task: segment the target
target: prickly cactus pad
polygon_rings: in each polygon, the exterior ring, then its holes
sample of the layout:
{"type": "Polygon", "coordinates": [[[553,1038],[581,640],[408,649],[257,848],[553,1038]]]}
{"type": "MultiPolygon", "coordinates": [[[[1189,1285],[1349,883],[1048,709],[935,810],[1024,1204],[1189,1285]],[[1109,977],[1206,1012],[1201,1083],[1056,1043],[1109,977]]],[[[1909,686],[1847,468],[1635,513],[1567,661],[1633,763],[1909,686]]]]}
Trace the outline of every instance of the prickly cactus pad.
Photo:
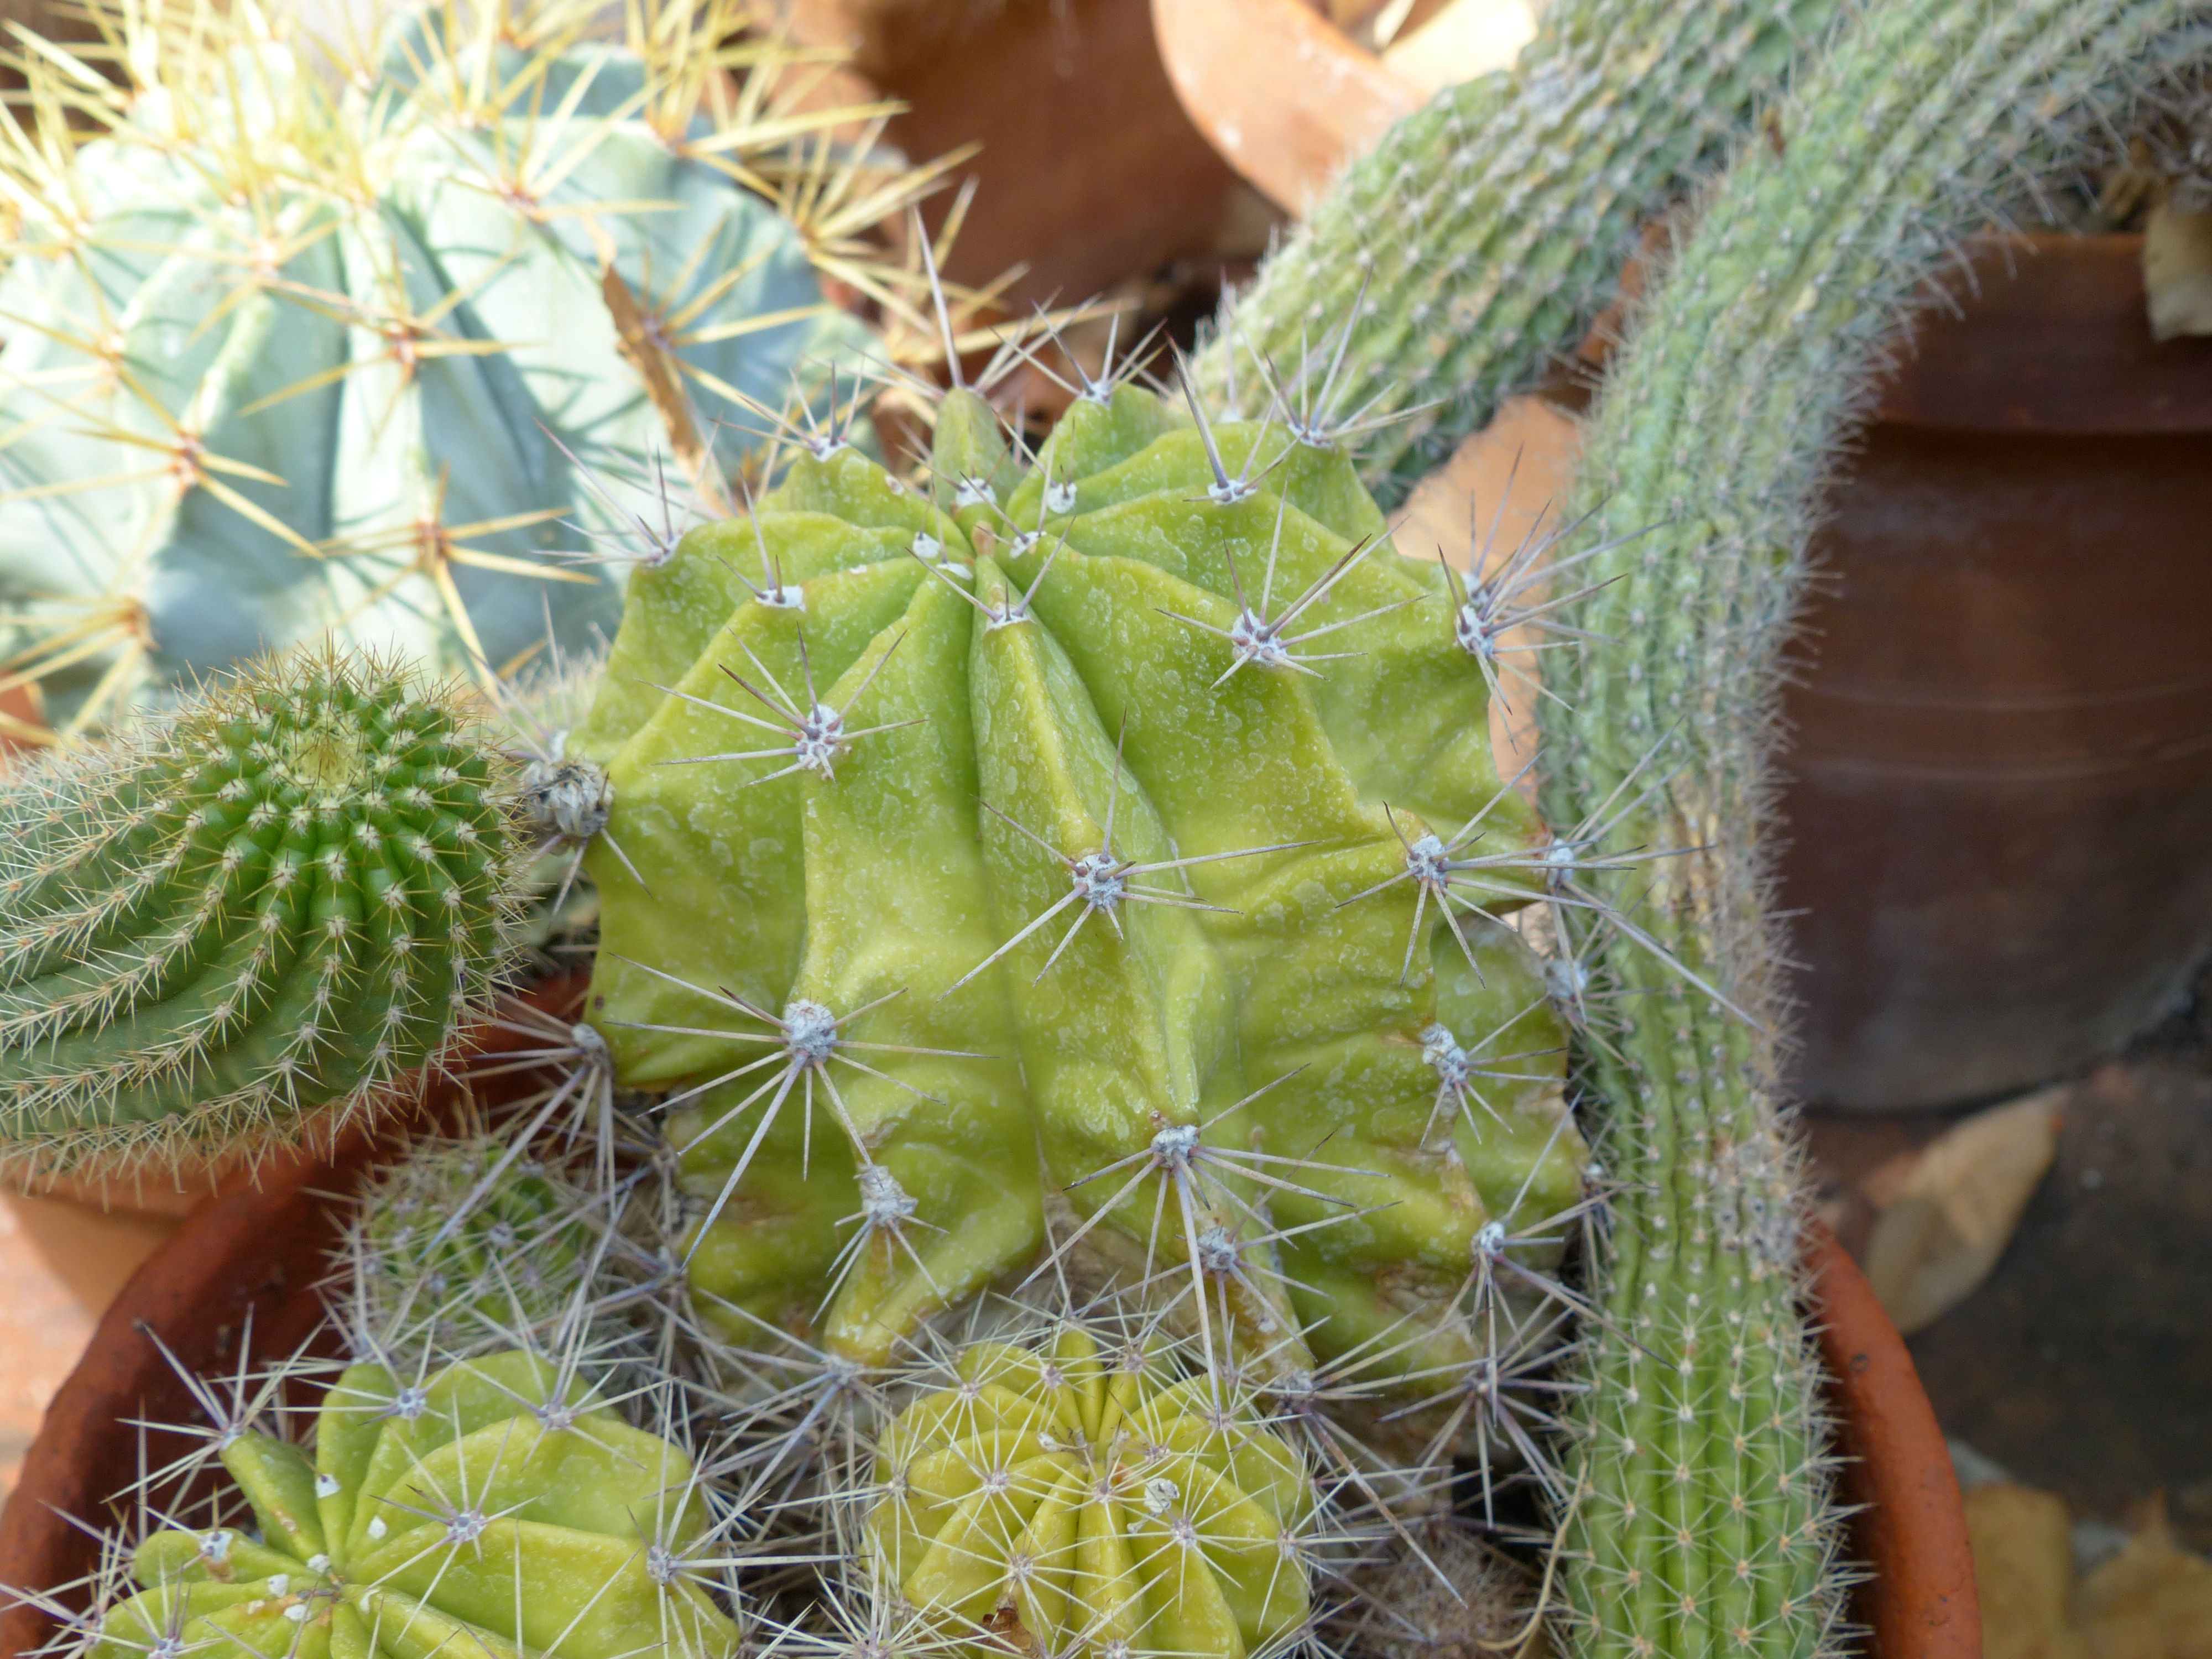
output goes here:
{"type": "Polygon", "coordinates": [[[220,1456],[250,1507],[258,1538],[240,1526],[155,1532],[137,1548],[132,1568],[143,1589],[106,1613],[97,1659],[173,1651],[239,1659],[282,1654],[295,1659],[415,1659],[428,1654],[715,1656],[735,1650],[737,1628],[684,1566],[711,1525],[688,1457],[674,1445],[595,1407],[544,1358],[511,1352],[451,1366],[420,1383],[403,1383],[379,1364],[356,1364],[343,1374],[320,1411],[313,1452],[249,1431],[228,1441],[220,1456]]]}
{"type": "Polygon", "coordinates": [[[1176,1656],[1178,1659],[1239,1659],[1300,1628],[1309,1611],[1308,1570],[1297,1547],[1316,1502],[1298,1455],[1234,1401],[1218,1399],[1218,1376],[1182,1376],[1162,1348],[1133,1339],[1106,1352],[1082,1328],[1066,1326],[1041,1351],[1000,1342],[981,1342],[961,1353],[951,1385],[920,1399],[890,1425],[876,1461],[877,1501],[866,1528],[872,1567],[882,1584],[951,1632],[974,1632],[982,1650],[1176,1656]]]}
{"type": "Polygon", "coordinates": [[[506,950],[517,854],[502,807],[509,769],[495,751],[471,739],[467,715],[442,690],[360,658],[295,659],[237,677],[122,739],[26,766],[0,791],[0,1132],[6,1157],[36,1168],[216,1152],[248,1138],[283,1139],[318,1108],[360,1105],[433,1053],[482,997],[506,950]]]}
{"type": "Polygon", "coordinates": [[[1523,902],[1546,832],[1493,767],[1480,665],[1455,642],[1452,592],[1440,569],[1398,556],[1345,458],[1257,423],[1207,430],[1129,387],[1076,403],[1026,473],[1006,454],[987,406],[956,392],[939,416],[927,496],[846,448],[804,456],[756,515],[697,530],[663,567],[638,573],[599,698],[570,747],[608,763],[616,799],[610,834],[588,855],[605,917],[591,1007],[626,1085],[672,1092],[672,1133],[702,1217],[690,1243],[693,1285],[739,1330],[806,1325],[847,1358],[880,1363],[925,1315],[1039,1255],[1047,1184],[1104,1237],[1125,1239],[1191,1312],[1297,1365],[1306,1327],[1326,1353],[1388,1327],[1418,1328],[1450,1308],[1492,1205],[1536,1195],[1554,1209],[1575,1193],[1581,1148],[1560,1121],[1463,1109],[1424,1046],[1441,1012],[1439,962],[1497,958],[1500,970],[1454,987],[1460,1038],[1476,1045],[1542,1001],[1518,940],[1471,908],[1523,902]]]}

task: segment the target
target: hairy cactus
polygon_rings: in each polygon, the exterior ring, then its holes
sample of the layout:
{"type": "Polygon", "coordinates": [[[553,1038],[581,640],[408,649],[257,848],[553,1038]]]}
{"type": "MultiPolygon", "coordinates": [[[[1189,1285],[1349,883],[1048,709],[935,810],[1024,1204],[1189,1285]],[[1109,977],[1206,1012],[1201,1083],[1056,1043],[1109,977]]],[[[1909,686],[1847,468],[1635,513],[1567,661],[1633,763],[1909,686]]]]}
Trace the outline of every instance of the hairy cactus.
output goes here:
{"type": "Polygon", "coordinates": [[[956,390],[938,419],[928,495],[827,441],[752,515],[695,531],[665,565],[638,571],[601,694],[569,751],[605,760],[616,790],[609,836],[587,855],[603,899],[603,939],[589,1008],[626,1085],[661,1091],[701,1215],[689,1249],[694,1285],[733,1332],[800,1328],[847,1359],[880,1364],[919,1321],[1044,1250],[1043,1186],[1066,1196],[1091,1241],[1120,1240],[1164,1296],[1279,1373],[1359,1349],[1409,1372],[1470,1350],[1445,1317],[1506,1258],[1580,1198],[1582,1149],[1557,1092],[1561,1047],[1529,952],[1487,915],[1527,902],[1562,855],[1489,755],[1483,666],[1455,635],[1455,591],[1440,568],[1399,556],[1345,458],[1264,422],[1208,428],[1139,390],[1100,386],[1077,402],[1030,467],[1006,452],[988,406],[956,390]]]}
{"type": "Polygon", "coordinates": [[[1643,225],[1692,191],[1781,88],[1798,52],[1818,43],[1846,9],[1837,0],[1555,0],[1516,67],[1447,90],[1398,124],[1328,193],[1252,284],[1224,307],[1217,336],[1197,362],[1202,389],[1223,407],[1268,398],[1267,375],[1296,374],[1303,384],[1284,388],[1315,427],[1356,443],[1368,484],[1388,507],[1583,337],[1609,298],[1643,225]]]}
{"type": "Polygon", "coordinates": [[[1310,1613],[1309,1566],[1304,1556],[1318,1501],[1297,1453],[1211,1374],[1184,1375],[1167,1345],[1133,1329],[1106,1350],[1080,1325],[1066,1324],[1039,1345],[980,1342],[962,1352],[944,1387],[921,1398],[890,1425],[875,1460],[876,1500],[866,1525],[867,1554],[879,1582],[951,1635],[981,1638],[992,1650],[1178,1656],[1182,1659],[1234,1659],[1267,1650],[1301,1631],[1310,1613]]]}
{"type": "Polygon", "coordinates": [[[339,1377],[319,1409],[313,1452],[247,1428],[225,1433],[219,1456],[252,1511],[252,1529],[234,1522],[157,1530],[137,1545],[131,1567],[143,1589],[107,1610],[88,1650],[98,1659],[192,1651],[226,1659],[276,1655],[415,1657],[432,1653],[558,1654],[588,1658],[723,1659],[737,1651],[738,1630],[690,1563],[714,1525],[687,1454],[661,1436],[630,1426],[542,1357],[511,1351],[453,1364],[419,1382],[404,1382],[379,1364],[353,1364],[339,1377]]]}
{"type": "MultiPolygon", "coordinates": [[[[841,112],[789,116],[774,105],[775,50],[743,54],[760,79],[736,100],[724,94],[722,41],[750,18],[737,0],[633,7],[627,43],[590,39],[592,9],[550,0],[480,9],[466,0],[398,11],[377,52],[328,64],[252,4],[207,12],[97,0],[94,14],[115,46],[89,66],[58,47],[24,55],[39,130],[0,118],[0,187],[15,217],[0,303],[9,320],[0,388],[9,441],[0,451],[0,673],[43,683],[57,726],[109,720],[136,699],[159,706],[206,674],[295,642],[331,637],[449,672],[484,675],[556,634],[580,644],[617,615],[621,586],[573,551],[623,526],[617,495],[584,473],[644,479],[650,456],[713,425],[742,442],[749,399],[781,406],[802,364],[810,376],[866,335],[823,301],[815,255],[850,282],[866,261],[845,244],[820,245],[769,200],[778,150],[841,112]]],[[[877,206],[896,209],[907,187],[875,179],[877,206]]]]}
{"type": "Polygon", "coordinates": [[[520,854],[505,812],[512,769],[475,738],[470,716],[444,690],[362,659],[312,655],[253,667],[102,746],[43,757],[0,786],[0,1156],[36,1171],[94,1162],[110,1167],[295,1139],[313,1113],[355,1111],[441,1048],[483,1006],[507,948],[520,854]]]}
{"type": "Polygon", "coordinates": [[[1796,1188],[1778,1126],[1771,1034],[1781,1025],[1771,969],[1780,956],[1762,900],[1771,853],[1764,811],[1778,662],[1821,487],[1896,331],[1964,237],[2002,211],[2018,189],[2067,177],[2083,137],[2124,130],[2129,93],[2204,51],[2203,7],[2187,0],[1886,0],[1863,16],[1778,110],[1771,141],[1746,144],[1616,360],[1575,487],[1593,545],[1630,528],[1650,532],[1584,566],[1603,580],[1571,612],[1592,639],[1549,663],[1547,809],[1561,822],[1627,793],[1629,840],[1699,848],[1659,871],[1648,926],[1677,957],[1760,1020],[1754,1030],[1616,937],[1589,953],[1594,991],[1633,1012],[1592,1067],[1604,1099],[1606,1159],[1621,1178],[1578,1419],[1568,1589],[1592,1656],[1833,1652],[1840,1607],[1814,1359],[1797,1307],[1796,1188]]]}

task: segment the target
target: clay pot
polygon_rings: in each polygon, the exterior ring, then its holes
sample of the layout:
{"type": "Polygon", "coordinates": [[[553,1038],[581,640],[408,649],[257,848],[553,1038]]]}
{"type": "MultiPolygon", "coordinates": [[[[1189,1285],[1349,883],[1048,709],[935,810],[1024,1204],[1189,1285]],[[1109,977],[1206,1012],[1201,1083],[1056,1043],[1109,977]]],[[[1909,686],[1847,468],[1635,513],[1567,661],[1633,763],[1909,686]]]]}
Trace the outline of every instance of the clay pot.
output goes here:
{"type": "MultiPolygon", "coordinates": [[[[331,1146],[267,1162],[255,1176],[237,1174],[191,1212],[126,1283],[106,1311],[82,1358],[52,1401],[0,1517],[0,1583],[42,1588],[66,1583],[91,1571],[98,1558],[95,1542],[64,1516],[97,1522],[111,1519],[110,1499],[130,1486],[140,1469],[141,1444],[126,1419],[189,1424],[203,1420],[198,1406],[150,1339],[157,1335],[191,1375],[219,1377],[235,1368],[248,1330],[253,1358],[292,1353],[317,1334],[324,1312],[317,1290],[343,1232],[347,1198],[422,1127],[452,1123],[466,1097],[463,1085],[441,1073],[428,1082],[416,1113],[355,1127],[331,1146]]],[[[0,1654],[28,1654],[49,1634],[46,1620],[29,1607],[0,1607],[0,1654]]],[[[574,1008],[586,985],[580,975],[538,988],[526,1000],[547,1012],[574,1008]]],[[[526,1072],[489,1078],[474,1098],[494,1106],[536,1085],[526,1072]]],[[[489,1054],[535,1045],[539,1039],[494,1030],[474,1052],[489,1054]]],[[[155,1434],[148,1454],[161,1461],[185,1449],[155,1434]]]]}
{"type": "Polygon", "coordinates": [[[1300,215],[1350,161],[1371,146],[1392,124],[1425,101],[1422,94],[1391,75],[1373,55],[1358,47],[1301,0],[1152,0],[1154,30],[1176,94],[1196,126],[1237,170],[1279,206],[1300,215]]]}
{"type": "Polygon", "coordinates": [[[1813,556],[1826,571],[1800,629],[1810,670],[1788,689],[1781,907],[1796,913],[1801,1091],[1814,1103],[1869,1109],[1938,1104],[2009,1091],[2057,1075],[2115,1047],[2176,1003],[2212,941],[2212,567],[2203,541],[2212,514],[2212,339],[2153,343],[2146,319],[2137,236],[2034,237],[2027,252],[1986,245],[1975,259],[1978,291],[1960,315],[1931,317],[1836,488],[1813,556]]]}
{"type": "Polygon", "coordinates": [[[1944,1437],[1902,1338],[1856,1264],[1825,1227],[1814,1223],[1806,1243],[1820,1348],[1829,1375],[1841,1502],[1859,1507],[1850,1520],[1850,1557],[1871,1571],[1854,1595],[1851,1617],[1870,1634],[1869,1659],[1981,1659],[1982,1633],[1971,1547],[1960,1492],[1944,1437]]]}
{"type": "MultiPolygon", "coordinates": [[[[1020,266],[1006,297],[1017,314],[1036,304],[1081,302],[1132,276],[1146,277],[1174,260],[1206,256],[1220,234],[1237,180],[1179,106],[1161,60],[1145,0],[793,0],[787,17],[799,39],[853,52],[856,70],[881,93],[907,106],[890,123],[887,137],[918,161],[971,144],[981,147],[954,174],[980,185],[946,270],[953,279],[981,286],[1020,266]]],[[[923,209],[933,228],[954,198],[946,191],[923,209]]]]}

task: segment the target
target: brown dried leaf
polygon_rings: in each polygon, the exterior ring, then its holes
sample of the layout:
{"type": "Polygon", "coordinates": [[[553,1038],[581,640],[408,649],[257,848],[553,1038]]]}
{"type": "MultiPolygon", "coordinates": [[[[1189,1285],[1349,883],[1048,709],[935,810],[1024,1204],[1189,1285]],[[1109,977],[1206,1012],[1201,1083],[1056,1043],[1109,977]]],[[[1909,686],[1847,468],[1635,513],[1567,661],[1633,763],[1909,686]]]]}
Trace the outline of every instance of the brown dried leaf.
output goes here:
{"type": "Polygon", "coordinates": [[[1868,1197],[1881,1208],[1869,1239],[1864,1266],[1868,1280],[1901,1333],[1924,1328],[1983,1283],[2008,1241],[2031,1195],[2052,1162],[2061,1107],[2070,1090],[2062,1085],[1968,1117],[1915,1154],[1879,1170],[1864,1183],[1868,1197]]]}
{"type": "Polygon", "coordinates": [[[1982,1613],[1984,1659],[2089,1659],[2087,1645],[2069,1621],[2067,1603],[2073,1568],[2069,1518],[2063,1501],[2055,1496],[2014,1485],[1996,1483],[1967,1491],[1964,1501],[1974,1559],[1976,1586],[1982,1613]]]}
{"type": "Polygon", "coordinates": [[[2101,1565],[2084,1580],[2075,1597],[2075,1616],[2097,1659],[2212,1659],[2212,1562],[2183,1550],[2175,1543],[2162,1498],[2154,1501],[2148,1521],[2119,1554],[2101,1565]]]}

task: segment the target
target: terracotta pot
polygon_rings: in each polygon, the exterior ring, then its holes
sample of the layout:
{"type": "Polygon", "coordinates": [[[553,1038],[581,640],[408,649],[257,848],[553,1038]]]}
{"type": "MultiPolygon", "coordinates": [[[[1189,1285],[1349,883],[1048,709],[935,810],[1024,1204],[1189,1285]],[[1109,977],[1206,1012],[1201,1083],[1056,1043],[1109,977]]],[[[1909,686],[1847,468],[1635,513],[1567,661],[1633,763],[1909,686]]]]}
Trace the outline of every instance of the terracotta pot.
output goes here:
{"type": "Polygon", "coordinates": [[[1939,1104],[2013,1091],[2062,1073],[2117,1046],[2178,1001],[2212,938],[2212,339],[2153,343],[2146,319],[2137,237],[2033,238],[2033,258],[1985,246],[1976,258],[1978,292],[1960,316],[1931,317],[1835,489],[1814,557],[1827,570],[1800,631],[1811,667],[1785,694],[1794,741],[1784,758],[1787,834],[1779,903],[1791,912],[1802,1014],[1798,1086],[1814,1103],[1874,1109],[1939,1104]]]}
{"type": "MultiPolygon", "coordinates": [[[[352,1129],[336,1146],[264,1164],[258,1176],[236,1175],[193,1212],[124,1286],[106,1311],[83,1356],[51,1403],[0,1517],[0,1583],[45,1588],[68,1583],[91,1571],[98,1558],[94,1541],[64,1517],[106,1521],[111,1498],[131,1486],[140,1468],[141,1445],[126,1419],[190,1424],[203,1420],[197,1404],[148,1335],[157,1335],[194,1376],[219,1376],[235,1366],[249,1324],[253,1357],[292,1353],[317,1333],[324,1311],[317,1290],[342,1235],[346,1198],[423,1126],[451,1122],[465,1097],[463,1085],[441,1074],[428,1085],[416,1114],[352,1129]]],[[[27,1607],[0,1608],[0,1654],[28,1654],[50,1633],[44,1617],[27,1607]]],[[[573,1009],[584,994],[580,975],[539,988],[527,1000],[547,1011],[573,1009]]],[[[490,1078],[475,1098],[490,1105],[532,1086],[528,1073],[490,1078]]],[[[475,1052],[489,1054],[534,1045],[536,1038],[493,1030],[475,1052]]],[[[157,1461],[182,1450],[153,1436],[149,1451],[157,1461]]]]}
{"type": "Polygon", "coordinates": [[[1391,125],[1424,102],[1424,97],[1300,0],[1152,0],[1154,27],[1174,89],[1196,126],[1239,173],[1282,208],[1300,215],[1350,161],[1373,144],[1391,125]]]}
{"type": "MultiPolygon", "coordinates": [[[[1023,269],[1006,293],[1012,308],[1080,302],[1131,276],[1146,277],[1175,260],[1206,255],[1222,227],[1237,178],[1179,106],[1157,46],[1145,0],[793,0],[789,21],[801,40],[849,50],[867,81],[908,107],[890,124],[889,137],[920,161],[973,143],[981,149],[957,173],[980,185],[946,273],[963,283],[987,284],[1015,265],[1023,269]]],[[[953,198],[948,191],[923,210],[933,227],[953,198]]]]}
{"type": "Polygon", "coordinates": [[[1853,1597],[1852,1618],[1869,1632],[1869,1659],[1981,1659],[1982,1633],[1971,1547],[1960,1488],[1943,1435],[1902,1339],[1856,1264],[1824,1226],[1814,1224],[1806,1242],[1820,1351],[1829,1373],[1841,1501],[1860,1506],[1850,1520],[1850,1556],[1871,1571],[1853,1597]]]}
{"type": "MultiPolygon", "coordinates": [[[[129,1485],[138,1469],[139,1446],[123,1419],[196,1421],[194,1403],[143,1333],[156,1332],[194,1371],[217,1374],[234,1358],[249,1312],[256,1353],[287,1352],[310,1336],[322,1316],[314,1287],[340,1221],[330,1194],[350,1193],[391,1147],[358,1137],[325,1162],[297,1162],[253,1186],[233,1185],[191,1216],[118,1296],[76,1370],[54,1401],[0,1520],[0,1582],[42,1586],[64,1583],[89,1570],[95,1555],[92,1540],[63,1517],[104,1516],[108,1497],[129,1485]]],[[[1979,1628],[1963,1511],[1941,1433],[1902,1342],[1856,1267],[1823,1229],[1808,1240],[1822,1353],[1833,1378],[1844,1502],[1867,1506],[1853,1521],[1854,1554],[1874,1569],[1855,1613],[1875,1631],[1876,1659],[1978,1659],[1979,1628]]],[[[28,1652],[46,1634],[40,1617],[19,1607],[0,1613],[0,1653],[28,1652]]]]}

